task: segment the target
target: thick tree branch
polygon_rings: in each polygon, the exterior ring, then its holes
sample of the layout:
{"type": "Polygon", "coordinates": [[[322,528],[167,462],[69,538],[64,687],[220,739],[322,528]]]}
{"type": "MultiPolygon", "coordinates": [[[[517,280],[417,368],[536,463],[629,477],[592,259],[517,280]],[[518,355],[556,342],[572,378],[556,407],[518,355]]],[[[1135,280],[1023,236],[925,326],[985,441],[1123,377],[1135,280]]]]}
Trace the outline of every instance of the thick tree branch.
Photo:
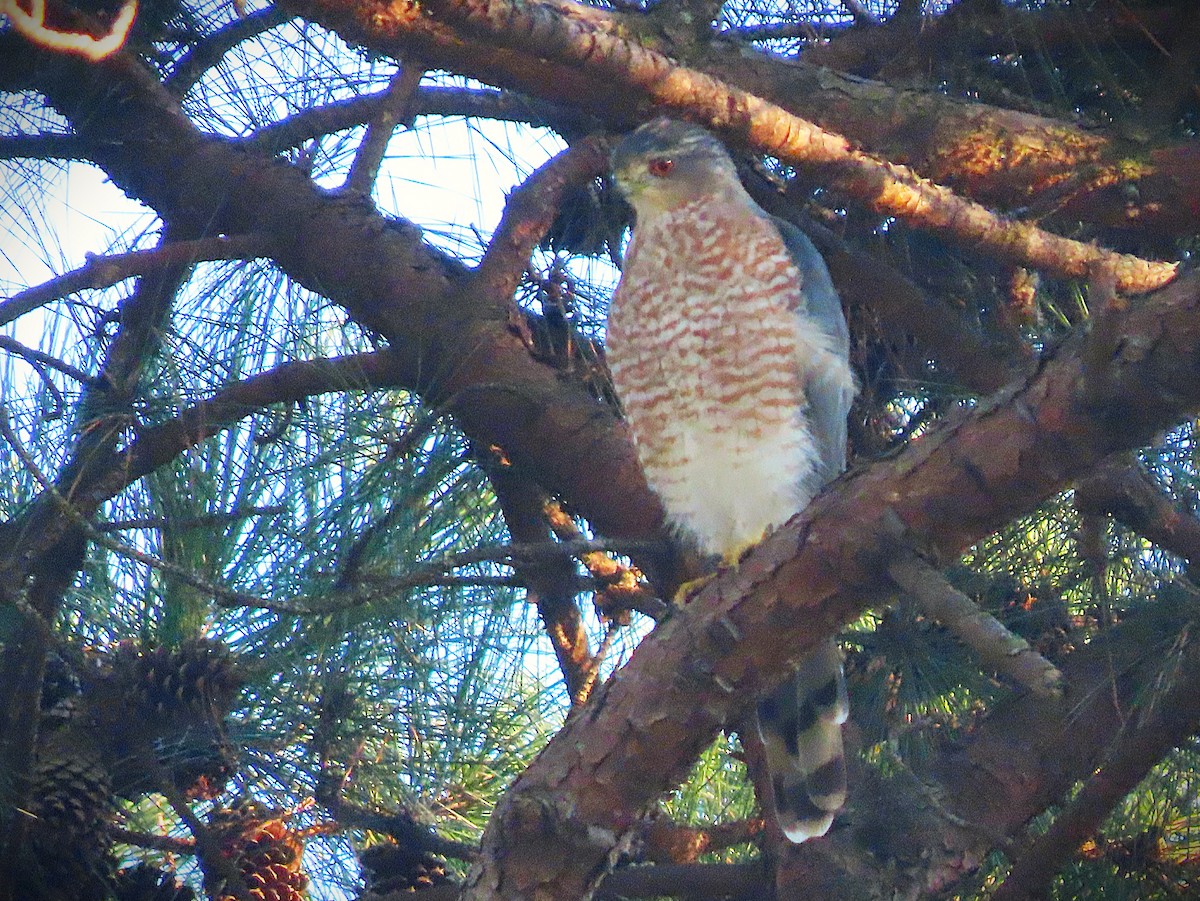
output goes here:
{"type": "Polygon", "coordinates": [[[683,67],[663,54],[559,15],[550,5],[515,5],[509,0],[433,0],[424,5],[443,17],[506,47],[544,55],[622,83],[643,93],[660,111],[691,114],[733,138],[790,163],[811,166],[830,177],[833,184],[876,213],[896,217],[998,259],[1025,265],[1062,277],[1083,278],[1100,265],[1114,272],[1120,291],[1149,291],[1173,277],[1175,265],[1147,261],[1048,233],[1031,224],[1006,219],[922,177],[908,167],[880,160],[852,148],[847,140],[750,93],[724,83],[702,71],[683,67]]]}
{"type": "Polygon", "coordinates": [[[472,873],[466,898],[524,897],[542,892],[554,897],[585,897],[649,803],[678,780],[715,733],[737,721],[747,700],[769,689],[805,651],[872,602],[898,539],[913,540],[936,556],[953,556],[1002,524],[1030,510],[1114,450],[1140,444],[1200,402],[1200,278],[1193,275],[1161,291],[1153,301],[1120,318],[1122,341],[1110,361],[1103,403],[1085,402],[1084,361],[1089,352],[1086,336],[1076,335],[1025,385],[986,402],[960,424],[925,437],[897,458],[843,478],[803,513],[702,589],[687,608],[661,623],[653,639],[643,642],[626,668],[593,699],[588,715],[569,721],[505,797],[485,832],[481,862],[472,873]]]}
{"type": "MultiPolygon", "coordinates": [[[[1121,139],[1072,123],[960,100],[932,91],[897,90],[881,83],[841,76],[827,69],[718,41],[703,51],[703,67],[713,75],[852,140],[857,145],[882,157],[910,160],[913,169],[936,182],[950,184],[967,195],[1003,207],[1025,206],[1046,190],[1093,169],[1109,168],[1123,171],[1122,183],[1136,185],[1137,201],[1120,188],[1098,190],[1113,225],[1193,234],[1200,182],[1191,177],[1196,170],[1169,165],[1175,154],[1194,152],[1188,144],[1153,152],[1150,162],[1123,163],[1126,151],[1121,139]]],[[[284,6],[341,34],[346,40],[399,56],[412,51],[463,74],[587,111],[615,129],[626,129],[644,114],[649,98],[625,80],[587,73],[545,58],[543,45],[529,53],[500,50],[464,39],[454,28],[428,18],[416,5],[399,6],[382,0],[283,0],[284,6]]],[[[640,18],[564,2],[551,4],[564,18],[605,35],[637,33],[640,18]]]]}

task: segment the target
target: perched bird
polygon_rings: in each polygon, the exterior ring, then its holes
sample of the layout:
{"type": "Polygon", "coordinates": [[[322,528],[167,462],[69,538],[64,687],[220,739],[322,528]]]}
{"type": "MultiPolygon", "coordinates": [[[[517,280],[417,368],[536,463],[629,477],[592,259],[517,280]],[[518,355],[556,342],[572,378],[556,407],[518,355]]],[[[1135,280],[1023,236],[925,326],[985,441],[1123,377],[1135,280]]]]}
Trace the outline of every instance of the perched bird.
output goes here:
{"type": "MultiPolygon", "coordinates": [[[[718,555],[730,562],[771,528],[783,524],[844,468],[848,412],[855,392],[845,318],[825,264],[807,237],[789,224],[772,219],[747,193],[725,148],[710,132],[689,123],[661,118],[641,126],[621,141],[611,157],[615,181],[634,209],[636,220],[608,320],[607,360],[650,487],[661,498],[670,526],[703,555],[718,555]]],[[[841,731],[848,709],[840,652],[832,639],[802,662],[794,677],[759,705],[758,714],[780,826],[794,843],[825,834],[846,797],[846,774],[841,731]]]]}

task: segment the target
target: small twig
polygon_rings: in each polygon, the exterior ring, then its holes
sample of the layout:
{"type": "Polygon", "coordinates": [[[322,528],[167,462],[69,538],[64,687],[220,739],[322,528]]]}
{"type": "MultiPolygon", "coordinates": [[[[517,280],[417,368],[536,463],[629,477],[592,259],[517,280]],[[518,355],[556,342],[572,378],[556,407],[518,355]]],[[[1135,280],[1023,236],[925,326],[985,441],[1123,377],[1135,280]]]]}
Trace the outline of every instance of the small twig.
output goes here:
{"type": "MultiPolygon", "coordinates": [[[[653,619],[659,619],[669,607],[648,584],[638,568],[615,560],[610,552],[617,549],[611,546],[607,550],[589,550],[576,555],[598,584],[596,605],[602,615],[621,622],[628,617],[627,610],[635,610],[653,619]]],[[[581,541],[581,533],[574,521],[557,501],[547,503],[546,513],[551,528],[559,540],[559,547],[581,541]]]]}
{"type": "Polygon", "coordinates": [[[734,26],[724,30],[722,35],[749,42],[772,40],[790,40],[801,39],[812,41],[819,39],[820,34],[810,22],[778,22],[762,24],[734,26]]]}
{"type": "Polygon", "coordinates": [[[124,844],[172,853],[193,855],[197,853],[195,841],[172,836],[133,831],[117,826],[109,826],[108,832],[116,841],[124,844]]]}
{"type": "Polygon", "coordinates": [[[1060,670],[1038,653],[1022,638],[1016,635],[959,591],[936,569],[915,555],[902,553],[889,566],[888,573],[896,584],[913,596],[927,614],[940,622],[973,650],[987,666],[1012,678],[1035,694],[1042,696],[1056,696],[1061,693],[1063,676],[1060,670]]]}
{"type": "MultiPolygon", "coordinates": [[[[360,606],[405,590],[430,587],[524,587],[523,581],[516,577],[483,575],[454,576],[447,573],[451,569],[482,562],[499,562],[514,565],[516,560],[562,559],[566,556],[575,556],[584,548],[604,546],[606,542],[582,541],[571,543],[541,543],[527,546],[511,545],[477,549],[422,565],[407,573],[389,577],[359,580],[359,586],[353,589],[313,595],[299,595],[283,599],[270,599],[235,590],[211,581],[180,565],[162,559],[107,536],[79,514],[51,483],[42,486],[68,510],[68,516],[85,530],[90,540],[104,548],[155,569],[211,596],[222,607],[250,607],[301,616],[319,615],[360,606]]],[[[588,581],[579,581],[570,586],[572,591],[579,592],[595,587],[588,581]]],[[[639,545],[644,542],[620,542],[639,545]]]]}
{"type": "Polygon", "coordinates": [[[51,479],[40,467],[12,428],[6,407],[0,404],[0,435],[10,444],[23,466],[38,483],[43,490],[56,491],[51,479]]]}
{"type": "Polygon", "coordinates": [[[594,552],[612,552],[620,554],[630,554],[656,550],[661,546],[661,542],[650,540],[600,539],[581,539],[566,541],[485,545],[466,551],[438,558],[425,564],[429,567],[436,567],[447,570],[482,562],[515,563],[533,563],[545,560],[560,559],[565,556],[578,558],[594,552]]]}
{"type": "MultiPolygon", "coordinates": [[[[170,520],[169,527],[176,530],[208,528],[257,516],[274,516],[286,513],[288,508],[282,505],[237,507],[227,511],[191,517],[184,517],[170,520]]],[[[167,519],[159,517],[147,517],[110,521],[96,526],[100,531],[106,533],[142,529],[162,529],[168,526],[167,519]]]]}
{"type": "Polygon", "coordinates": [[[610,622],[601,643],[596,652],[590,659],[581,684],[572,697],[572,705],[578,707],[586,704],[595,687],[603,661],[611,649],[620,626],[617,622],[610,622]]]}
{"type": "Polygon", "coordinates": [[[83,266],[19,293],[0,303],[0,327],[44,305],[84,289],[103,289],[129,278],[149,273],[165,267],[204,261],[248,259],[267,254],[269,243],[265,237],[258,235],[243,235],[231,237],[220,236],[167,243],[152,249],[105,256],[87,255],[87,261],[83,266]]]}
{"type": "Polygon", "coordinates": [[[1077,483],[1074,494],[1075,504],[1081,515],[1109,515],[1153,544],[1185,559],[1191,575],[1200,565],[1200,518],[1177,507],[1173,501],[1141,466],[1131,459],[1123,455],[1105,461],[1077,483]]]}
{"type": "Polygon", "coordinates": [[[344,190],[364,195],[370,195],[388,146],[397,125],[411,123],[411,108],[414,96],[425,74],[424,66],[408,63],[391,80],[377,111],[368,124],[365,134],[352,163],[344,185],[344,190]]]}
{"type": "Polygon", "coordinates": [[[61,396],[54,387],[52,382],[46,377],[45,368],[49,367],[65,374],[82,383],[86,383],[92,381],[92,376],[80,369],[41,351],[29,347],[9,337],[0,335],[0,348],[20,356],[28,361],[39,373],[55,393],[57,399],[61,402],[61,396]]]}

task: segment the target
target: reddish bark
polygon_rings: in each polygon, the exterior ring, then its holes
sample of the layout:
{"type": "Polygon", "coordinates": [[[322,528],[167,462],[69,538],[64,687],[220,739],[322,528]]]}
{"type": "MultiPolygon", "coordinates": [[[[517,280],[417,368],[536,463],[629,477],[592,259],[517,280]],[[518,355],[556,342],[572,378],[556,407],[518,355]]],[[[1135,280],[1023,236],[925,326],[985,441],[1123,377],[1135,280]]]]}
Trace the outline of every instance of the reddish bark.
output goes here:
{"type": "Polygon", "coordinates": [[[720,729],[733,725],[749,699],[769,689],[806,650],[870,604],[896,541],[908,541],[937,555],[954,555],[1012,518],[1029,511],[1110,452],[1144,442],[1152,432],[1200,403],[1200,277],[1189,277],[1161,291],[1152,302],[1124,316],[1104,374],[1086,370],[1099,351],[1077,335],[1026,384],[983,405],[960,424],[921,439],[898,458],[846,476],[802,514],[705,587],[687,608],[664,622],[582,714],[570,720],[505,797],[486,830],[482,856],[465,898],[586,898],[649,803],[684,776],[686,768],[720,729]]]}
{"type": "MultiPolygon", "coordinates": [[[[1046,192],[1076,181],[1080,172],[1120,171],[1116,184],[1095,183],[1093,209],[1101,224],[1181,235],[1195,232],[1200,208],[1200,187],[1175,160],[1188,152],[1188,144],[1156,150],[1160,163],[1149,168],[1132,159],[1120,138],[1075,123],[951,98],[934,91],[913,91],[844,76],[821,66],[786,60],[722,41],[666,50],[695,61],[704,71],[831,131],[844,135],[859,147],[899,163],[982,202],[1009,209],[1028,206],[1046,192]]],[[[284,7],[334,30],[348,41],[402,57],[412,52],[473,77],[589,112],[616,129],[626,128],[653,103],[644,87],[546,58],[547,42],[535,48],[498,49],[470,40],[447,24],[428,17],[415,3],[394,4],[376,0],[285,0],[284,7]]],[[[631,35],[648,26],[641,18],[560,2],[543,6],[602,35],[631,35]]]]}

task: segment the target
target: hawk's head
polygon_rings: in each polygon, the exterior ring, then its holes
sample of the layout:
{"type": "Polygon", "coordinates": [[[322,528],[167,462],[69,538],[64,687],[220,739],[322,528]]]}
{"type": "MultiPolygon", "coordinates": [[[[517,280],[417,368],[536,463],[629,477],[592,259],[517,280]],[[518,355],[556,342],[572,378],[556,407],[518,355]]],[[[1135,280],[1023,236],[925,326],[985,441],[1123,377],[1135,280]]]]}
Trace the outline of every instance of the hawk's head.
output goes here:
{"type": "Polygon", "coordinates": [[[639,218],[673,209],[708,195],[723,193],[733,186],[740,188],[734,164],[724,147],[712,134],[697,125],[664,117],[650,121],[627,135],[615,148],[612,155],[612,168],[616,183],[634,208],[639,218]]]}

